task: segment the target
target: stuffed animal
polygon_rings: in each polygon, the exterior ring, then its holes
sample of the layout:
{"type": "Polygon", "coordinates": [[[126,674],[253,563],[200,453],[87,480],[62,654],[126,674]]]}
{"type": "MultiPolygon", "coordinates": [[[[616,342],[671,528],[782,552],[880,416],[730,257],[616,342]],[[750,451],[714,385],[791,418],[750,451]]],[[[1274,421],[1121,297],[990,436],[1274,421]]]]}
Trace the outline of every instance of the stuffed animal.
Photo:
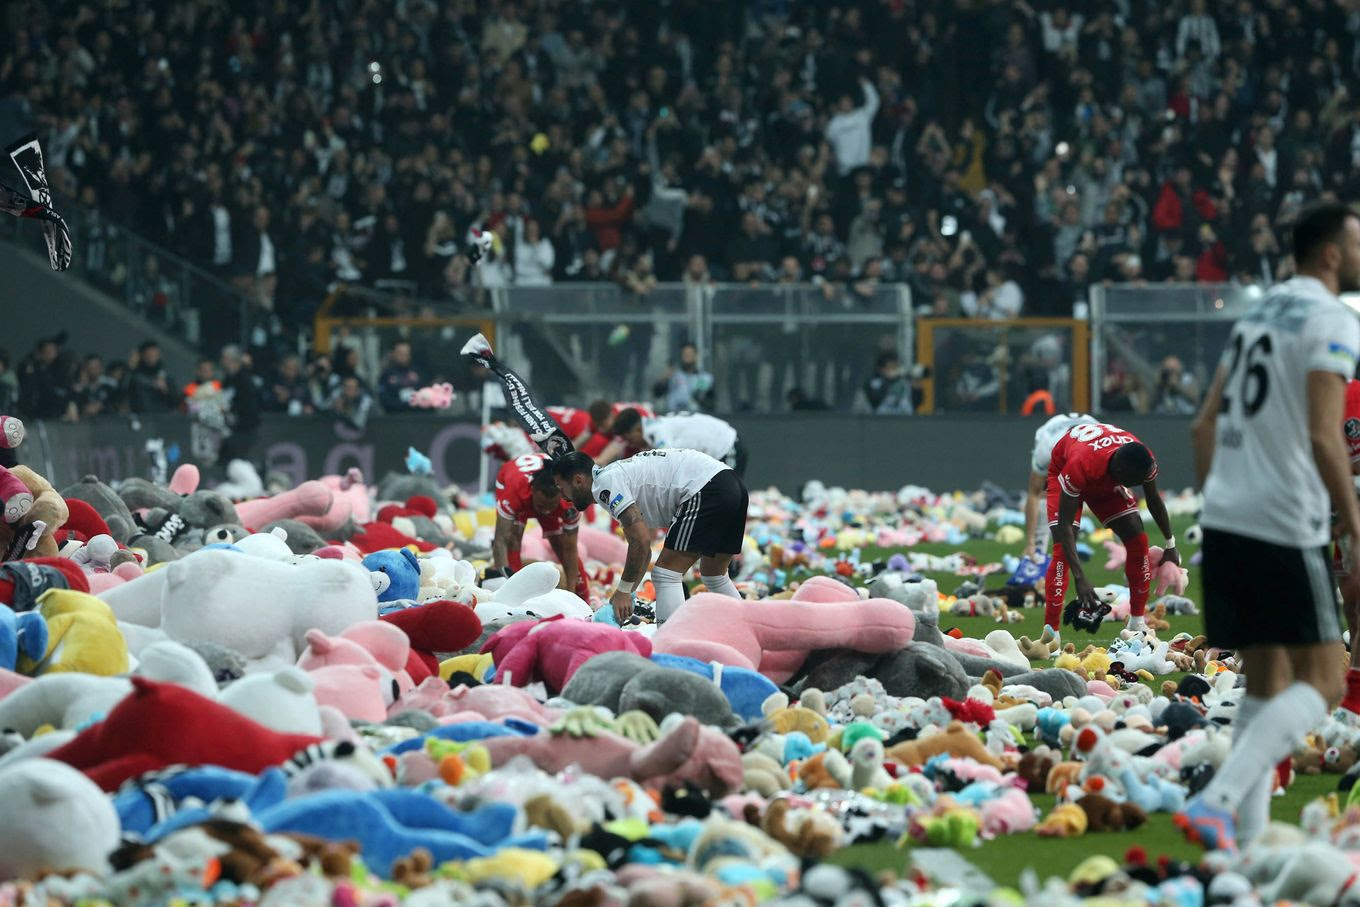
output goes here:
{"type": "Polygon", "coordinates": [[[30,611],[18,614],[8,607],[0,606],[0,668],[11,671],[15,669],[17,661],[20,655],[32,661],[40,660],[46,652],[48,644],[48,628],[42,613],[30,611]]]}
{"type": "Polygon", "coordinates": [[[437,676],[442,669],[437,654],[462,651],[475,641],[482,633],[482,625],[472,608],[456,602],[439,600],[427,602],[417,607],[394,610],[380,616],[379,620],[397,627],[405,633],[410,643],[410,651],[405,669],[415,684],[431,676],[437,676]]]}
{"type": "Polygon", "coordinates": [[[803,584],[790,602],[739,601],[710,592],[693,596],[656,632],[652,643],[657,652],[682,655],[756,670],[778,683],[786,682],[801,667],[812,649],[833,646],[878,653],[894,651],[910,645],[916,623],[911,611],[894,601],[879,599],[860,600],[852,588],[823,577],[815,577],[803,584]]]}
{"type": "Polygon", "coordinates": [[[47,645],[36,658],[25,655],[17,661],[18,671],[31,676],[61,672],[76,672],[105,676],[121,674],[128,670],[129,662],[126,641],[116,622],[112,609],[104,602],[89,594],[67,589],[51,589],[38,599],[38,611],[47,626],[47,645]]]}
{"type": "Polygon", "coordinates": [[[418,599],[420,589],[421,571],[420,564],[415,555],[408,547],[394,550],[380,551],[367,555],[363,560],[363,566],[373,574],[372,580],[380,603],[418,599]]]}
{"type": "Polygon", "coordinates": [[[26,485],[15,476],[4,466],[0,466],[0,520],[11,524],[19,522],[30,510],[34,501],[34,497],[26,485]]]}
{"type": "Polygon", "coordinates": [[[1075,803],[1059,803],[1052,811],[1035,829],[1036,834],[1042,837],[1077,837],[1083,835],[1088,827],[1088,817],[1084,810],[1075,803]]]}
{"type": "Polygon", "coordinates": [[[10,476],[23,486],[33,498],[25,513],[12,521],[0,519],[0,560],[34,557],[56,557],[60,551],[54,536],[68,518],[68,509],[64,500],[46,479],[25,465],[19,464],[8,470],[10,476]]]}
{"type": "Polygon", "coordinates": [[[1094,832],[1131,830],[1139,827],[1146,822],[1146,814],[1133,802],[1118,802],[1099,794],[1088,794],[1076,801],[1076,805],[1086,814],[1088,830],[1094,832]]]}
{"type": "Polygon", "coordinates": [[[293,664],[306,645],[305,633],[312,628],[334,636],[357,622],[377,618],[377,600],[367,571],[340,560],[316,559],[297,565],[249,557],[232,551],[202,550],[102,594],[119,620],[146,627],[157,627],[171,638],[187,643],[215,643],[240,654],[253,664],[276,669],[293,664]]]}
{"type": "Polygon", "coordinates": [[[342,497],[349,502],[351,518],[358,523],[368,522],[371,518],[371,506],[369,494],[362,471],[355,467],[350,467],[343,476],[335,475],[322,476],[319,481],[328,487],[337,498],[342,497]]]}
{"type": "MultiPolygon", "coordinates": [[[[268,497],[239,502],[235,506],[235,513],[240,523],[248,528],[257,529],[271,522],[282,519],[298,519],[320,530],[320,526],[309,522],[306,518],[320,519],[329,515],[336,498],[329,487],[319,481],[306,481],[290,491],[268,497]]],[[[342,517],[328,529],[338,529],[349,517],[348,508],[342,517]]]]}
{"type": "Polygon", "coordinates": [[[84,774],[60,762],[38,757],[0,766],[0,881],[35,878],[44,873],[87,872],[101,877],[109,872],[108,856],[118,846],[120,834],[119,819],[109,798],[84,774]]]}
{"type": "Polygon", "coordinates": [[[907,766],[924,765],[930,758],[946,752],[951,756],[972,758],[978,762],[999,769],[1003,767],[1001,761],[992,755],[974,733],[968,731],[961,721],[952,721],[943,731],[898,743],[885,749],[888,758],[907,766]]]}
{"type": "Polygon", "coordinates": [[[62,490],[61,494],[64,500],[79,500],[89,504],[93,510],[107,525],[109,534],[122,544],[127,544],[136,527],[131,511],[114,490],[93,475],[86,475],[78,482],[62,490]]]}
{"type": "Polygon", "coordinates": [[[486,601],[478,597],[475,609],[478,617],[485,626],[530,618],[538,619],[560,615],[590,620],[594,615],[593,609],[572,592],[559,588],[560,575],[557,567],[550,563],[538,562],[526,565],[507,580],[486,601]]]}
{"type": "Polygon", "coordinates": [[[185,688],[140,677],[132,677],[133,690],[110,711],[104,720],[86,729],[69,742],[49,752],[47,757],[81,770],[104,790],[112,791],[129,778],[174,764],[218,765],[254,773],[287,760],[302,749],[322,741],[317,736],[276,733],[248,719],[229,708],[185,688]]]}
{"type": "MultiPolygon", "coordinates": [[[[579,705],[602,706],[617,714],[635,710],[642,711],[659,722],[672,712],[696,717],[707,726],[728,726],[733,720],[731,708],[720,687],[699,673],[682,669],[665,667],[630,650],[604,652],[592,657],[577,669],[562,690],[562,698],[579,705]]],[[[615,631],[631,637],[638,634],[615,631]]]]}
{"type": "Polygon", "coordinates": [[[773,800],[765,810],[760,823],[762,829],[772,838],[800,858],[818,860],[826,858],[843,846],[845,834],[841,825],[826,812],[820,809],[799,810],[791,808],[788,799],[780,797],[773,800]]]}
{"type": "Polygon", "coordinates": [[[633,652],[645,658],[651,655],[652,645],[648,638],[636,632],[628,632],[600,623],[565,619],[560,615],[536,622],[520,621],[501,629],[486,640],[479,651],[492,654],[495,662],[497,679],[522,687],[542,679],[551,691],[562,691],[580,667],[600,653],[618,651],[633,652]]]}
{"type": "Polygon", "coordinates": [[[604,778],[625,777],[650,786],[693,781],[713,797],[720,797],[739,789],[744,772],[736,745],[720,732],[706,727],[693,717],[686,717],[673,724],[655,743],[641,746],[607,731],[591,736],[576,737],[566,732],[541,732],[531,737],[497,736],[482,741],[490,753],[494,765],[499,766],[518,755],[527,755],[539,769],[553,774],[576,762],[583,770],[604,778]]]}

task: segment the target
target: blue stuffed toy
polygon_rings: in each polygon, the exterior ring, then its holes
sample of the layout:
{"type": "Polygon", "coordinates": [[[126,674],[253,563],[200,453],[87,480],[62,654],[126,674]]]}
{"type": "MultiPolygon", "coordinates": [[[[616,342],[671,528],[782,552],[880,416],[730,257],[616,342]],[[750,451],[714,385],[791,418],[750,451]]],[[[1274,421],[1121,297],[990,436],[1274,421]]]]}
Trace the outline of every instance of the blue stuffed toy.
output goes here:
{"type": "MultiPolygon", "coordinates": [[[[746,721],[759,721],[763,716],[762,705],[770,695],[780,690],[772,681],[755,671],[747,668],[717,665],[685,656],[662,653],[654,653],[650,660],[663,667],[685,670],[713,681],[715,670],[720,670],[719,687],[728,700],[734,714],[746,721]]],[[[602,608],[601,612],[608,611],[613,612],[611,608],[602,608]]]]}
{"type": "Polygon", "coordinates": [[[380,603],[418,599],[420,583],[420,565],[415,555],[408,547],[375,552],[365,557],[362,562],[365,568],[372,572],[380,603]]]}
{"type": "Polygon", "coordinates": [[[36,611],[28,611],[18,614],[6,606],[0,604],[0,668],[14,670],[20,653],[34,661],[40,661],[46,653],[49,640],[48,628],[42,615],[36,611]]]}

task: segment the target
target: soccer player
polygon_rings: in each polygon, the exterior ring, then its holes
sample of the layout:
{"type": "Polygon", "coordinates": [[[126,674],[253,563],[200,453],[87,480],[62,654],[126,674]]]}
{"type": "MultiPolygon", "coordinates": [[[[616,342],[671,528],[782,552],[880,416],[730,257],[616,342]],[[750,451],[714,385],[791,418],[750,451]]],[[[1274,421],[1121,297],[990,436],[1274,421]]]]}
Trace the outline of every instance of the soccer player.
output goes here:
{"type": "Polygon", "coordinates": [[[1031,468],[1024,510],[1024,536],[1027,554],[1040,561],[1048,545],[1048,529],[1047,522],[1040,523],[1038,519],[1039,503],[1045,492],[1049,466],[1054,446],[1060,438],[1076,425],[1097,423],[1091,415],[1076,413],[1054,415],[1036,430],[1031,458],[1031,468]]]}
{"type": "MultiPolygon", "coordinates": [[[[736,429],[722,419],[702,413],[680,412],[653,417],[645,416],[633,409],[626,409],[617,415],[613,424],[614,431],[626,446],[640,450],[663,448],[687,448],[701,451],[733,468],[739,477],[743,477],[747,458],[736,429]]],[[[605,465],[611,461],[612,446],[597,458],[598,465],[605,465]]]]}
{"type": "Polygon", "coordinates": [[[524,529],[528,519],[536,519],[563,568],[565,584],[584,600],[589,601],[589,583],[581,567],[577,542],[581,514],[570,501],[563,498],[553,479],[549,458],[543,452],[521,456],[504,464],[497,475],[495,496],[497,517],[492,549],[492,574],[507,575],[522,568],[521,548],[524,529]]]}
{"type": "Polygon", "coordinates": [[[1169,518],[1156,484],[1157,464],[1150,450],[1127,431],[1101,422],[1073,426],[1053,445],[1047,479],[1047,512],[1054,552],[1046,576],[1045,639],[1058,634],[1069,579],[1075,587],[1081,612],[1089,618],[1102,616],[1094,590],[1084,573],[1076,553],[1076,532],[1083,506],[1090,506],[1093,516],[1120,538],[1127,551],[1125,571],[1130,591],[1129,629],[1143,629],[1151,575],[1148,540],[1136,500],[1128,488],[1142,486],[1150,513],[1166,541],[1164,560],[1180,564],[1169,518]]]}
{"type": "Polygon", "coordinates": [[[741,599],[727,572],[732,557],[741,552],[748,506],[748,491],[733,469],[702,452],[688,449],[649,450],[600,468],[584,452],[574,452],[555,461],[553,469],[559,490],[580,510],[597,501],[621,524],[628,543],[626,562],[611,602],[619,624],[632,616],[634,591],[651,564],[651,548],[656,528],[669,526],[663,548],[651,570],[658,623],[668,619],[684,602],[683,576],[698,561],[701,580],[709,591],[741,599]]]}
{"type": "MultiPolygon", "coordinates": [[[[604,401],[598,401],[609,407],[606,418],[596,418],[595,422],[596,428],[594,433],[584,444],[578,445],[579,449],[591,456],[600,465],[606,465],[614,460],[631,456],[643,448],[631,445],[619,436],[615,426],[616,418],[625,411],[633,410],[644,418],[654,418],[656,414],[650,407],[640,403],[616,403],[611,405],[604,401]]],[[[592,415],[596,412],[592,404],[592,415]]]]}
{"type": "MultiPolygon", "coordinates": [[[[1336,297],[1360,289],[1360,218],[1348,205],[1326,204],[1303,211],[1293,230],[1293,253],[1298,276],[1271,288],[1258,305],[1237,321],[1193,429],[1196,474],[1203,487],[1203,570],[1205,630],[1210,645],[1238,651],[1246,668],[1246,694],[1238,707],[1230,754],[1206,788],[1173,818],[1189,837],[1210,848],[1231,850],[1257,836],[1268,820],[1270,773],[1326,716],[1340,696],[1340,625],[1335,590],[1327,569],[1330,498],[1352,564],[1360,563],[1360,512],[1342,431],[1347,382],[1355,373],[1360,352],[1360,322],[1336,297]]],[[[1360,572],[1352,572],[1340,582],[1343,600],[1360,600],[1360,572]]]]}

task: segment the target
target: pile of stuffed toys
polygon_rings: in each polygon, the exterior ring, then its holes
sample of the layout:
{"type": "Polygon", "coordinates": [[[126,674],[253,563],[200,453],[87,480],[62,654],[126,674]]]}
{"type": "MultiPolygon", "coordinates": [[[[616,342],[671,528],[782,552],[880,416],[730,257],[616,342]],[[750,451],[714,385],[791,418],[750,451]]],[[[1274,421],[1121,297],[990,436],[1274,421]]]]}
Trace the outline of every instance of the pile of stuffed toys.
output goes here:
{"type": "MultiPolygon", "coordinates": [[[[166,484],[90,476],[60,491],[21,465],[0,475],[6,497],[0,600],[0,902],[59,904],[498,904],[919,903],[923,893],[961,884],[941,861],[885,880],[821,861],[856,842],[965,849],[1007,833],[1066,837],[1139,827],[1150,813],[1176,811],[1225,758],[1240,686],[1233,662],[1188,635],[1125,634],[1108,647],[1064,651],[1006,630],[1007,614],[1034,596],[1017,582],[990,593],[981,586],[994,570],[958,570],[971,584],[944,595],[908,555],[883,565],[850,561],[856,546],[965,537],[1012,526],[1013,502],[997,491],[939,498],[917,488],[886,497],[811,486],[797,503],[771,491],[754,495],[741,603],[699,589],[665,626],[615,624],[611,612],[565,591],[547,544],[529,532],[522,571],[484,584],[493,511],[414,474],[390,475],[373,488],[355,471],[286,488],[246,474],[224,490],[203,488],[192,466],[181,466],[166,484]],[[994,616],[998,627],[979,640],[940,631],[951,613],[994,616]],[[1053,793],[1058,804],[1041,816],[1028,794],[1053,793]]],[[[1311,806],[1300,827],[1273,827],[1261,847],[1193,867],[1131,853],[1123,866],[1102,857],[1014,897],[1056,903],[1112,893],[1138,903],[1353,901],[1347,869],[1360,839],[1360,813],[1336,801],[1311,806]]],[[[1337,772],[1343,799],[1354,786],[1357,732],[1332,721],[1294,761],[1297,772],[1337,772]]],[[[582,531],[586,566],[603,589],[620,567],[624,544],[599,523],[582,531]]],[[[1184,574],[1159,570],[1159,614],[1183,611],[1184,574]]],[[[20,444],[14,420],[0,420],[0,437],[20,444]]]]}

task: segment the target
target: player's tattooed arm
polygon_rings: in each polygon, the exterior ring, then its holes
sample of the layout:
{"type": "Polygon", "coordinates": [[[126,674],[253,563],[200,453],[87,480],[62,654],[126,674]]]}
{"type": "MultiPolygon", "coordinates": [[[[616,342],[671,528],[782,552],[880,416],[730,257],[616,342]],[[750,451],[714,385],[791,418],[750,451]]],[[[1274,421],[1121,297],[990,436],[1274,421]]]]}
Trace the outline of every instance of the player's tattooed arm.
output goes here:
{"type": "Polygon", "coordinates": [[[624,510],[618,518],[628,543],[628,550],[621,579],[626,582],[639,582],[649,566],[651,553],[652,531],[643,518],[637,505],[633,504],[624,510]]]}

